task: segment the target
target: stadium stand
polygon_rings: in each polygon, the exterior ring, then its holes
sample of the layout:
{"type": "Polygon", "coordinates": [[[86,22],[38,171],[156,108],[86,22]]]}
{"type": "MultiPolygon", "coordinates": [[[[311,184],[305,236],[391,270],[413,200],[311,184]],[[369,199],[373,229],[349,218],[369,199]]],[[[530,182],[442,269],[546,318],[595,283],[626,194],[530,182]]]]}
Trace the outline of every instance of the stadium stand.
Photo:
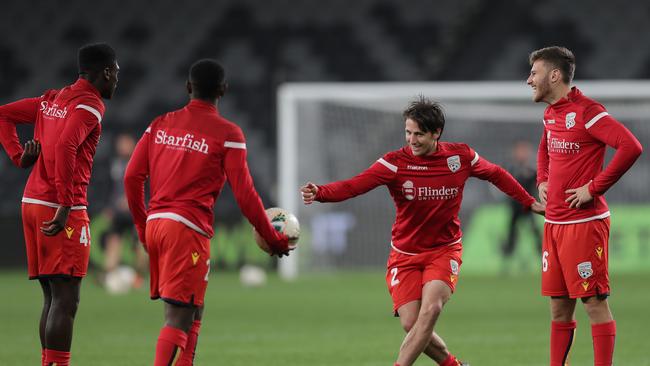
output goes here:
{"type": "MultiPolygon", "coordinates": [[[[406,3],[397,0],[269,1],[248,0],[198,1],[94,1],[91,14],[86,1],[47,2],[23,0],[8,2],[0,17],[0,103],[38,94],[45,88],[65,85],[76,77],[74,61],[76,49],[86,42],[102,40],[113,44],[118,51],[121,68],[119,89],[105,116],[103,143],[97,154],[97,164],[107,164],[111,137],[118,131],[131,131],[138,136],[154,116],[184,105],[186,98],[183,87],[189,63],[200,57],[212,57],[222,61],[228,73],[230,89],[221,106],[222,113],[241,125],[248,136],[251,169],[266,200],[275,180],[275,91],[279,84],[289,81],[523,80],[529,71],[524,55],[532,49],[553,43],[561,43],[575,50],[580,66],[576,77],[585,79],[650,78],[650,48],[628,46],[632,37],[639,44],[647,44],[650,39],[650,4],[640,0],[622,3],[582,0],[572,2],[523,0],[514,2],[504,0],[436,1],[417,0],[406,3]],[[625,27],[618,26],[621,19],[625,20],[625,27]]],[[[1,178],[0,215],[16,214],[19,206],[3,198],[20,196],[24,173],[7,167],[8,159],[0,158],[1,178]]],[[[90,202],[102,202],[107,176],[99,168],[93,180],[90,202]]],[[[237,209],[235,205],[227,205],[226,211],[237,209]]]]}

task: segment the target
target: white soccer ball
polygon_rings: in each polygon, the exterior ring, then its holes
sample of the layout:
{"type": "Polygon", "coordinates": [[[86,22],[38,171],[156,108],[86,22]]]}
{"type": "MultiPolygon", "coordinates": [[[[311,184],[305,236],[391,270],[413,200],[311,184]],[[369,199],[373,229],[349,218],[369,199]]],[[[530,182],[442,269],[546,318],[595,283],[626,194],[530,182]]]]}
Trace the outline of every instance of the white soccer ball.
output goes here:
{"type": "Polygon", "coordinates": [[[262,286],[266,284],[267,278],[266,272],[261,268],[257,266],[251,265],[244,265],[240,270],[240,281],[244,286],[249,287],[258,287],[262,286]]]}
{"type": "Polygon", "coordinates": [[[133,286],[134,282],[136,278],[136,273],[134,269],[128,266],[119,266],[119,267],[111,271],[106,274],[105,283],[105,287],[108,293],[113,294],[123,294],[128,293],[133,286]]]}
{"type": "MultiPolygon", "coordinates": [[[[289,244],[296,245],[299,239],[300,233],[300,225],[298,220],[295,215],[282,208],[274,207],[265,210],[266,214],[275,230],[283,233],[289,237],[289,244]]],[[[271,252],[269,247],[265,240],[254,230],[255,241],[259,247],[267,253],[271,252]]]]}

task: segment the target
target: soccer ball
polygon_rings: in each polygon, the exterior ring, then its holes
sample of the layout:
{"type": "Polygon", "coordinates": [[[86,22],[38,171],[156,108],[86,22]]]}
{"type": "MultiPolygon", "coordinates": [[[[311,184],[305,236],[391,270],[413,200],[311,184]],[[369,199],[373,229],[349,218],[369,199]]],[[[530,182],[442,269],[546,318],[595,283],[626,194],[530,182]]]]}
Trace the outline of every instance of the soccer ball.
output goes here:
{"type": "Polygon", "coordinates": [[[107,273],[105,279],[105,287],[108,293],[113,294],[125,294],[130,291],[134,283],[136,277],[136,273],[134,269],[128,266],[119,266],[119,267],[107,273]]]}
{"type": "MultiPolygon", "coordinates": [[[[266,214],[276,231],[283,233],[289,237],[289,243],[292,245],[296,245],[300,235],[300,227],[299,222],[295,215],[282,208],[274,207],[265,210],[266,214]]],[[[259,247],[267,253],[271,254],[271,250],[265,240],[260,236],[256,230],[254,230],[255,241],[259,247]]]]}

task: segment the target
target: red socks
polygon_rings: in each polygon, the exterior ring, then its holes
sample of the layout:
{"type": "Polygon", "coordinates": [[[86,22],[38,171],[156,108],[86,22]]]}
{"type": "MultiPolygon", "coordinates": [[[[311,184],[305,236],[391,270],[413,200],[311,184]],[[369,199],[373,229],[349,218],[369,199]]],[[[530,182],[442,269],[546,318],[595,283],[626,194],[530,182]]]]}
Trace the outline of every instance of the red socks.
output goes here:
{"type": "Polygon", "coordinates": [[[184,350],[176,366],[192,366],[194,360],[197,343],[201,325],[201,320],[195,320],[192,325],[187,338],[187,342],[184,350]]]}
{"type": "Polygon", "coordinates": [[[58,351],[56,350],[44,349],[44,354],[45,360],[44,365],[49,366],[69,366],[70,362],[70,352],[58,351]]]}
{"type": "Polygon", "coordinates": [[[42,349],[41,360],[41,366],[47,366],[46,362],[45,364],[46,356],[45,348],[42,349]]]}
{"type": "Polygon", "coordinates": [[[440,366],[458,366],[459,363],[458,362],[455,356],[450,353],[449,354],[445,360],[441,363],[440,362],[440,366]]]}
{"type": "Polygon", "coordinates": [[[613,320],[608,323],[592,324],[592,333],[594,352],[594,366],[608,366],[612,365],[616,330],[616,324],[613,320]]]}
{"type": "Polygon", "coordinates": [[[154,366],[166,366],[175,365],[187,342],[187,334],[181,330],[173,327],[166,326],[161,329],[157,342],[154,366]]]}
{"type": "Polygon", "coordinates": [[[560,322],[552,321],[551,324],[550,349],[550,366],[563,366],[568,359],[575,332],[576,325],[576,321],[564,322],[560,322]]]}

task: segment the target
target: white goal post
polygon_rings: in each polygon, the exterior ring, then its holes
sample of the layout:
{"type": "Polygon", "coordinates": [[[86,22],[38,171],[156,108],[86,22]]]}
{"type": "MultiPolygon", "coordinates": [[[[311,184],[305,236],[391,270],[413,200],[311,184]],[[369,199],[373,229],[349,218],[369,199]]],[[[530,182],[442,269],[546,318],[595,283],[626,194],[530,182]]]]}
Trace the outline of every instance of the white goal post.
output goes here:
{"type": "MultiPolygon", "coordinates": [[[[490,114],[504,123],[524,123],[530,125],[531,131],[541,131],[541,119],[545,104],[535,103],[531,100],[532,90],[524,81],[500,82],[415,82],[405,83],[391,82],[369,83],[288,83],[280,86],[277,95],[277,123],[278,205],[298,215],[303,231],[309,223],[301,219],[300,211],[304,210],[298,190],[303,183],[299,167],[305,154],[299,147],[305,132],[309,127],[316,112],[302,113],[300,108],[309,109],[304,105],[326,103],[388,113],[395,117],[404,109],[408,102],[421,95],[442,103],[448,122],[452,120],[479,120],[490,114]]],[[[629,119],[649,121],[650,117],[650,80],[613,80],[583,81],[579,80],[574,83],[588,96],[602,102],[615,117],[622,121],[629,119]]],[[[298,275],[300,250],[280,260],[279,272],[282,278],[291,279],[298,275]]],[[[647,178],[649,169],[643,168],[642,174],[647,178]]],[[[319,148],[317,143],[307,147],[313,149],[319,148]]],[[[326,118],[322,117],[320,123],[327,123],[326,118]]],[[[350,177],[338,176],[336,180],[350,177]]],[[[397,142],[401,137],[395,136],[397,142]]],[[[385,152],[391,150],[387,146],[385,152]]]]}

